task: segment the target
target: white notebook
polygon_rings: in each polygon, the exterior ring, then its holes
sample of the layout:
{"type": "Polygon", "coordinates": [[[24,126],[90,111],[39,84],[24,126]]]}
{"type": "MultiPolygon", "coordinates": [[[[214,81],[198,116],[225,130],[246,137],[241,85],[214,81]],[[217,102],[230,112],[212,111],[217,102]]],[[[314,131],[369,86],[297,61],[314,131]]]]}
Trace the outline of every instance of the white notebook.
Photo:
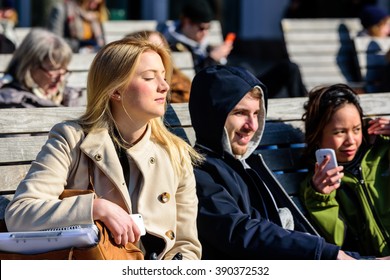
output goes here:
{"type": "Polygon", "coordinates": [[[15,232],[4,232],[0,233],[0,250],[3,251],[27,254],[34,254],[74,247],[88,247],[97,244],[98,240],[98,228],[93,224],[86,225],[76,225],[67,227],[50,229],[39,231],[15,232]]]}

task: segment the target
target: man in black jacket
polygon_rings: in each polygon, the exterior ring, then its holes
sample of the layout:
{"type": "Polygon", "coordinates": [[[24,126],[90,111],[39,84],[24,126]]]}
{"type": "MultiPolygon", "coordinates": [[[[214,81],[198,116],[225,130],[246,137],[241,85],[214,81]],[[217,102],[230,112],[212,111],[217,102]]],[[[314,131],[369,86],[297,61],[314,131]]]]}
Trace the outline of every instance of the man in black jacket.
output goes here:
{"type": "MultiPolygon", "coordinates": [[[[266,111],[266,87],[254,76],[244,68],[216,65],[201,70],[193,79],[190,97],[189,106],[192,124],[196,134],[196,148],[207,158],[203,164],[195,168],[195,172],[199,202],[198,223],[199,238],[202,243],[204,259],[346,259],[351,258],[337,246],[325,242],[322,237],[294,230],[295,218],[287,206],[276,204],[281,200],[274,196],[274,186],[268,185],[258,173],[248,165],[246,159],[250,157],[260,142],[264,128],[266,111]]],[[[358,259],[358,253],[350,253],[358,259]]]]}

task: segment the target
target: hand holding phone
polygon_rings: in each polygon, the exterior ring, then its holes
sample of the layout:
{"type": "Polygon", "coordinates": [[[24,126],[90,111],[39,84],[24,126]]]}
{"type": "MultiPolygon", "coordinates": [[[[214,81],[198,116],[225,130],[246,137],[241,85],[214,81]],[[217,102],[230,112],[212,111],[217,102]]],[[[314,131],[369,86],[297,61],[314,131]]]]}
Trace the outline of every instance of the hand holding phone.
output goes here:
{"type": "Polygon", "coordinates": [[[338,166],[336,157],[335,153],[333,149],[318,149],[315,154],[316,156],[316,160],[318,164],[321,164],[328,154],[330,156],[330,160],[324,168],[324,170],[325,172],[338,166]]]}

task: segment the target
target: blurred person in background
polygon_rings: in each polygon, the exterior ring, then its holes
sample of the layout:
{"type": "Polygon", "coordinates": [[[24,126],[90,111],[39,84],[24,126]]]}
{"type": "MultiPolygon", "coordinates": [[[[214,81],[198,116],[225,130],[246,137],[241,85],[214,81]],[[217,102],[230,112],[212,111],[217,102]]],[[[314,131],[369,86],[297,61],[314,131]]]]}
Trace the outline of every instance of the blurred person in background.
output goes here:
{"type": "Polygon", "coordinates": [[[15,34],[14,29],[18,21],[18,15],[15,9],[15,4],[13,0],[4,0],[0,2],[0,53],[11,53],[15,51],[16,47],[16,43],[17,39],[15,34]]]}
{"type": "Polygon", "coordinates": [[[390,34],[390,15],[378,6],[374,5],[367,5],[362,8],[360,15],[360,18],[363,30],[359,32],[359,36],[364,36],[364,35],[368,36],[377,37],[388,37],[390,34]]]}
{"type": "Polygon", "coordinates": [[[0,108],[50,107],[59,106],[77,106],[80,95],[80,91],[66,86],[66,77],[68,72],[67,68],[72,58],[72,51],[64,39],[49,31],[39,28],[34,28],[30,32],[24,39],[21,44],[16,50],[5,71],[4,75],[0,80],[0,108]]]}
{"type": "MultiPolygon", "coordinates": [[[[202,0],[190,2],[184,6],[181,13],[180,20],[158,25],[157,29],[166,37],[170,47],[173,51],[191,51],[193,58],[195,71],[196,73],[205,67],[213,65],[223,64],[232,65],[228,57],[233,48],[233,42],[226,41],[217,46],[211,45],[208,39],[208,33],[211,26],[211,21],[214,20],[214,14],[208,2],[202,0]]],[[[307,96],[307,91],[303,82],[300,70],[297,64],[287,60],[283,60],[275,63],[265,71],[256,75],[261,80],[268,86],[268,97],[272,98],[280,96],[285,88],[287,97],[292,97],[307,96]]],[[[248,64],[243,61],[234,66],[240,66],[248,68],[248,64]]]]}
{"type": "Polygon", "coordinates": [[[105,0],[64,0],[63,2],[57,3],[52,7],[49,17],[48,25],[48,29],[60,36],[64,37],[71,47],[73,52],[90,53],[96,53],[105,43],[103,24],[108,18],[108,10],[105,3],[105,0]]]}
{"type": "Polygon", "coordinates": [[[357,34],[360,36],[371,37],[374,41],[369,45],[370,51],[370,56],[366,59],[370,60],[373,59],[377,60],[379,59],[383,60],[383,68],[378,71],[373,72],[368,69],[368,74],[366,75],[369,79],[373,79],[372,83],[373,85],[366,91],[371,92],[386,92],[390,91],[390,81],[389,77],[390,73],[390,50],[381,50],[380,46],[375,41],[375,39],[381,39],[389,38],[390,32],[390,15],[383,9],[375,5],[367,5],[362,8],[359,16],[362,24],[362,30],[357,34]],[[376,53],[373,52],[375,49],[376,53]]]}
{"type": "Polygon", "coordinates": [[[210,6],[207,1],[201,0],[199,1],[192,1],[183,6],[179,20],[166,23],[159,24],[157,28],[166,38],[172,51],[190,51],[193,57],[195,71],[198,72],[203,68],[210,65],[227,63],[227,58],[233,48],[233,42],[224,42],[218,46],[211,45],[208,39],[208,33],[211,26],[211,21],[214,20],[214,14],[210,6]]]}

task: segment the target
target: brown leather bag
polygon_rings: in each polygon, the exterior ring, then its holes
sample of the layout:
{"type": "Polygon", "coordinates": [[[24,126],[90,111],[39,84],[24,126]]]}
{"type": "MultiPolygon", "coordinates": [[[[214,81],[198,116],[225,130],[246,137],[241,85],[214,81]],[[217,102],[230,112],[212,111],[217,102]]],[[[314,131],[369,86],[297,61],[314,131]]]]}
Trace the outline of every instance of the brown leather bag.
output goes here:
{"type": "MultiPolygon", "coordinates": [[[[94,221],[99,230],[99,240],[98,244],[90,247],[80,248],[73,248],[75,247],[36,254],[23,254],[0,251],[0,260],[143,260],[144,256],[141,250],[134,244],[129,242],[124,246],[117,245],[111,236],[111,234],[107,227],[101,221],[94,221]]],[[[94,192],[93,185],[92,176],[90,176],[90,184],[89,189],[83,190],[65,189],[59,198],[62,199],[68,197],[86,194],[94,192]]],[[[4,220],[0,220],[0,232],[8,232],[4,220]]]]}

